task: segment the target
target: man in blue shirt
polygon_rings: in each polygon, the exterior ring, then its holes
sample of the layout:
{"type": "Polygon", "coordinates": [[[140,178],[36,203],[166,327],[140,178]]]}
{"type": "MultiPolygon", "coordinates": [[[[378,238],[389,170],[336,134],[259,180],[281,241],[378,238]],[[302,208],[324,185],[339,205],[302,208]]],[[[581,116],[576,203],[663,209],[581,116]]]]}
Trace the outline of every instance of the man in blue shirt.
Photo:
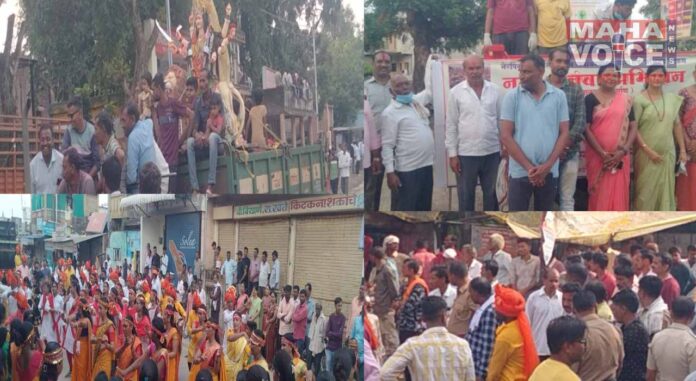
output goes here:
{"type": "Polygon", "coordinates": [[[500,132],[501,140],[510,155],[508,200],[510,211],[528,211],[530,197],[534,195],[534,210],[541,211],[553,210],[555,196],[557,192],[559,157],[566,146],[569,135],[569,118],[567,100],[564,92],[543,80],[544,68],[545,64],[542,58],[532,54],[521,58],[519,71],[520,85],[505,95],[501,113],[500,132]]]}
{"type": "Polygon", "coordinates": [[[137,193],[138,187],[138,174],[147,162],[155,162],[155,153],[153,128],[152,119],[139,120],[139,112],[136,103],[129,102],[123,109],[121,113],[120,120],[121,124],[128,139],[128,143],[126,169],[126,185],[127,193],[137,193]]]}

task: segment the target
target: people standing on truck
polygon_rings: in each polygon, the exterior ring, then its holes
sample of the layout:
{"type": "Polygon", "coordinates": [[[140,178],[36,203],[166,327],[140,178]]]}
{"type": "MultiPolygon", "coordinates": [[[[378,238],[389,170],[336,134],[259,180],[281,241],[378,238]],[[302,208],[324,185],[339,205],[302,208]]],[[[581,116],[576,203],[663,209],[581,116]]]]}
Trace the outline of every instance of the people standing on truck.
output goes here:
{"type": "Polygon", "coordinates": [[[251,147],[262,150],[267,148],[265,133],[265,127],[267,123],[267,109],[263,102],[263,92],[257,88],[252,94],[254,105],[249,112],[249,117],[247,120],[247,135],[249,139],[251,147]]]}
{"type": "Polygon", "coordinates": [[[538,43],[537,54],[549,54],[555,49],[565,49],[568,43],[567,23],[570,19],[571,13],[571,9],[570,0],[534,0],[534,4],[535,12],[537,17],[536,32],[538,36],[538,43]]]}
{"type": "Polygon", "coordinates": [[[337,154],[339,174],[341,186],[341,190],[343,194],[348,194],[348,185],[349,181],[352,158],[349,152],[347,151],[345,143],[341,143],[339,147],[339,151],[337,154]]]}
{"type": "Polygon", "coordinates": [[[96,178],[100,162],[98,146],[94,137],[95,131],[95,127],[85,119],[82,98],[80,97],[75,97],[68,102],[67,107],[68,118],[70,119],[71,123],[63,136],[61,150],[64,155],[69,148],[74,147],[80,158],[80,169],[89,174],[93,179],[96,178]]]}
{"type": "Polygon", "coordinates": [[[58,183],[62,180],[63,162],[63,154],[54,148],[53,149],[54,137],[51,124],[43,124],[40,128],[38,136],[40,151],[35,155],[30,164],[31,182],[31,192],[39,194],[52,194],[57,193],[58,183]]]}
{"type": "Polygon", "coordinates": [[[495,44],[503,44],[508,55],[523,55],[535,49],[537,45],[536,22],[536,14],[534,4],[534,0],[487,0],[487,10],[484,29],[484,46],[489,46],[495,44]]]}
{"type": "Polygon", "coordinates": [[[126,188],[129,193],[137,193],[138,185],[138,175],[146,163],[156,161],[154,136],[151,118],[140,120],[139,112],[136,104],[132,103],[128,103],[121,112],[120,121],[125,133],[128,138],[126,169],[126,188]]]}
{"type": "Polygon", "coordinates": [[[63,160],[63,179],[59,185],[56,193],[61,194],[88,194],[97,195],[93,179],[84,171],[80,169],[80,156],[75,148],[71,147],[65,152],[63,160]]]}

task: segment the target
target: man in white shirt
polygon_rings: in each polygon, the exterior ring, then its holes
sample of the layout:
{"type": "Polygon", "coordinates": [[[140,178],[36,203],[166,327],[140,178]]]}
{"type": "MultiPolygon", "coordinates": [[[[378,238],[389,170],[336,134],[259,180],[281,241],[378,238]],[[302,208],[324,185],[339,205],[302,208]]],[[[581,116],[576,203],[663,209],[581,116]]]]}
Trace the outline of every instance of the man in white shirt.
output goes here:
{"type": "Polygon", "coordinates": [[[162,296],[161,286],[161,283],[159,275],[159,270],[158,268],[154,268],[152,269],[153,277],[151,283],[151,288],[152,290],[157,292],[157,295],[160,300],[162,296]]]}
{"type": "Polygon", "coordinates": [[[322,304],[318,303],[315,306],[315,316],[309,329],[309,349],[312,355],[312,360],[310,366],[317,374],[319,373],[326,344],[324,340],[326,333],[327,317],[322,313],[322,304]]]}
{"type": "Polygon", "coordinates": [[[497,233],[493,233],[489,239],[489,249],[492,254],[490,259],[495,260],[498,266],[498,272],[496,278],[497,281],[503,285],[511,285],[511,263],[512,259],[510,254],[504,251],[505,243],[504,237],[497,233]]]}
{"type": "Polygon", "coordinates": [[[350,174],[352,158],[349,152],[347,151],[345,143],[341,143],[337,155],[338,162],[339,174],[341,185],[341,190],[343,194],[348,194],[348,185],[350,174]]]}
{"type": "Polygon", "coordinates": [[[259,295],[264,295],[264,289],[268,287],[269,279],[271,271],[270,265],[267,259],[267,252],[263,250],[262,254],[261,263],[259,273],[259,295]]]}
{"type": "Polygon", "coordinates": [[[203,305],[207,306],[207,297],[204,284],[202,279],[199,279],[198,282],[199,292],[199,296],[203,305]]]}
{"type": "Polygon", "coordinates": [[[269,286],[273,291],[277,290],[279,285],[280,269],[280,265],[278,257],[278,252],[274,250],[272,253],[272,258],[273,262],[271,266],[271,272],[269,280],[269,286]]]}
{"type": "Polygon", "coordinates": [[[482,264],[476,259],[477,253],[475,247],[469,244],[462,245],[461,251],[464,263],[467,267],[468,271],[468,279],[471,280],[475,278],[480,277],[482,272],[482,264]]]}
{"type": "Polygon", "coordinates": [[[226,288],[232,285],[236,285],[236,280],[237,264],[236,260],[231,258],[231,251],[227,251],[227,260],[223,263],[221,271],[222,274],[225,278],[225,284],[226,288]]]}
{"type": "Polygon", "coordinates": [[[39,141],[39,145],[41,149],[30,162],[31,188],[31,193],[48,194],[52,194],[57,193],[58,183],[62,178],[63,164],[63,155],[57,150],[53,148],[54,137],[51,125],[45,124],[40,127],[38,135],[39,141]]]}
{"type": "Polygon", "coordinates": [[[360,145],[357,143],[359,142],[355,142],[351,144],[353,151],[354,156],[353,165],[353,170],[355,174],[358,174],[361,167],[361,157],[362,151],[360,145]]]}
{"type": "Polygon", "coordinates": [[[640,279],[638,295],[640,303],[640,307],[638,311],[638,317],[646,328],[651,337],[656,333],[667,327],[670,322],[670,317],[667,305],[660,296],[662,287],[662,282],[657,276],[647,275],[640,279]]]}
{"type": "Polygon", "coordinates": [[[161,269],[161,274],[167,274],[168,272],[168,267],[169,257],[166,250],[163,246],[163,251],[161,259],[161,266],[160,271],[161,269]]]}
{"type": "Polygon", "coordinates": [[[459,212],[475,210],[476,185],[480,182],[483,194],[483,210],[497,210],[497,201],[495,191],[500,155],[500,143],[498,133],[498,122],[502,97],[498,86],[483,79],[484,67],[484,59],[477,55],[470,55],[463,63],[466,79],[451,89],[447,108],[445,144],[449,160],[450,167],[456,176],[459,205],[459,212]]]}
{"type": "Polygon", "coordinates": [[[532,333],[539,357],[548,357],[551,353],[549,349],[546,334],[549,323],[554,319],[563,315],[562,294],[558,288],[559,284],[559,273],[554,269],[548,269],[543,278],[543,287],[531,293],[526,303],[526,312],[532,329],[532,333]]]}
{"type": "Polygon", "coordinates": [[[448,312],[452,307],[457,295],[457,288],[448,282],[448,275],[446,266],[435,266],[430,269],[429,279],[431,287],[431,290],[428,294],[428,296],[437,296],[443,298],[446,302],[448,312]]]}
{"type": "Polygon", "coordinates": [[[519,238],[518,241],[518,256],[511,261],[511,284],[514,289],[520,292],[523,296],[527,296],[530,290],[534,288],[539,283],[540,265],[540,261],[539,257],[532,255],[529,240],[519,238]]]}
{"type": "Polygon", "coordinates": [[[392,78],[391,87],[394,98],[382,114],[382,154],[388,185],[392,192],[392,197],[397,200],[394,210],[401,211],[430,211],[432,203],[434,148],[434,138],[429,122],[429,111],[424,107],[430,94],[422,93],[414,96],[410,79],[401,74],[397,74],[392,78]]]}

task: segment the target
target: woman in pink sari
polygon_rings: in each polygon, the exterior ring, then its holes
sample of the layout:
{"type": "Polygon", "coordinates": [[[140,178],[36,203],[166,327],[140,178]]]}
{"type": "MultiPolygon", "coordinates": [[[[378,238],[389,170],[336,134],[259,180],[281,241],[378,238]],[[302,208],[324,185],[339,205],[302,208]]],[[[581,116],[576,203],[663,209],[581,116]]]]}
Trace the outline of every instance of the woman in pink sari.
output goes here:
{"type": "Polygon", "coordinates": [[[637,127],[633,114],[630,96],[620,91],[615,91],[620,79],[620,72],[612,65],[606,65],[599,68],[598,79],[599,88],[585,97],[587,126],[585,134],[586,138],[585,160],[589,192],[589,211],[629,211],[630,156],[629,151],[636,136],[637,127]]]}
{"type": "MultiPolygon", "coordinates": [[[[680,90],[678,94],[684,98],[679,114],[682,126],[684,130],[684,139],[688,156],[688,160],[686,163],[686,175],[678,175],[676,179],[676,192],[677,210],[682,211],[692,211],[696,210],[696,83],[680,90]]],[[[696,77],[696,68],[693,73],[695,79],[696,77]]]]}

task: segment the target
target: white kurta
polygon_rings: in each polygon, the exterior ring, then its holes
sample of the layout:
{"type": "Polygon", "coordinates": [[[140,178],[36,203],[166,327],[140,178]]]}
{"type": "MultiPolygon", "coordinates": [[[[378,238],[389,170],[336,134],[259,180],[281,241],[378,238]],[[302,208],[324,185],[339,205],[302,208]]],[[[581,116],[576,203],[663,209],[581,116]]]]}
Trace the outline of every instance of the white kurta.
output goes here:
{"type": "MultiPolygon", "coordinates": [[[[73,352],[73,347],[75,342],[75,338],[72,332],[72,328],[66,324],[64,327],[64,337],[63,348],[68,352],[72,354],[73,352]]],[[[75,304],[75,300],[71,295],[67,301],[65,307],[66,314],[64,315],[66,320],[73,306],[75,304]]]]}
{"type": "Polygon", "coordinates": [[[223,344],[223,347],[226,351],[228,341],[227,340],[227,331],[231,328],[233,327],[233,318],[235,311],[231,311],[226,308],[223,312],[223,322],[225,331],[225,336],[223,344]]]}
{"type": "Polygon", "coordinates": [[[57,330],[54,326],[57,322],[60,311],[56,311],[57,307],[54,298],[54,303],[52,307],[46,295],[42,295],[39,305],[42,318],[41,324],[39,328],[40,337],[48,342],[57,341],[57,330]]]}

